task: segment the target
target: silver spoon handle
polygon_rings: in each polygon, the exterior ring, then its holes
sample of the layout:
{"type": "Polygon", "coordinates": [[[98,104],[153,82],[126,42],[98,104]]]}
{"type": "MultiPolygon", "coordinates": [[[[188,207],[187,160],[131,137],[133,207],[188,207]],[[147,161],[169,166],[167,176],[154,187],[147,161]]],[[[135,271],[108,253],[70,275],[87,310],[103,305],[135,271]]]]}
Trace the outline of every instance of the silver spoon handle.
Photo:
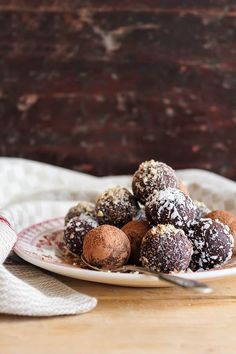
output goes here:
{"type": "MultiPolygon", "coordinates": [[[[207,284],[193,280],[181,277],[182,276],[163,273],[159,273],[151,270],[147,270],[141,267],[136,267],[135,265],[135,269],[141,273],[154,276],[160,279],[176,285],[187,289],[191,289],[198,292],[204,293],[208,293],[212,292],[212,288],[207,285],[207,284]]],[[[129,268],[129,266],[123,266],[125,267],[129,268]]]]}
{"type": "Polygon", "coordinates": [[[172,275],[170,274],[160,273],[159,278],[160,279],[167,281],[174,284],[182,287],[185,288],[194,290],[198,292],[205,293],[210,293],[213,291],[211,287],[204,283],[189,279],[184,278],[179,276],[172,275]]]}
{"type": "MultiPolygon", "coordinates": [[[[137,271],[143,274],[156,276],[157,278],[176,285],[187,289],[191,289],[202,293],[208,293],[212,292],[212,288],[211,288],[207,285],[203,283],[188,279],[179,276],[163,273],[159,273],[152,270],[146,269],[145,268],[133,265],[124,265],[124,266],[114,269],[113,272],[116,272],[137,271]]],[[[81,256],[82,261],[91,269],[93,269],[97,271],[109,271],[107,270],[103,270],[91,265],[87,262],[83,256],[81,256]]]]}

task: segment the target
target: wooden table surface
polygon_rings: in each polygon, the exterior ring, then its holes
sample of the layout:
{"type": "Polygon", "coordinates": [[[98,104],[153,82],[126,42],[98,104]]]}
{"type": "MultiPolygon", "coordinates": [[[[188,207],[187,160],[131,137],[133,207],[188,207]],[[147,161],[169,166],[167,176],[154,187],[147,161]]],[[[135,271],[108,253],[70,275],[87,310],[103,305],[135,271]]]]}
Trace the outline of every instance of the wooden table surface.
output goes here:
{"type": "Polygon", "coordinates": [[[128,288],[111,286],[80,281],[58,276],[64,283],[84,293],[98,297],[98,306],[91,312],[83,315],[48,318],[31,318],[12,316],[0,316],[0,354],[34,354],[43,353],[48,354],[109,353],[189,353],[205,353],[230,354],[236,352],[236,277],[211,283],[215,291],[209,295],[201,295],[176,288],[128,288]]]}

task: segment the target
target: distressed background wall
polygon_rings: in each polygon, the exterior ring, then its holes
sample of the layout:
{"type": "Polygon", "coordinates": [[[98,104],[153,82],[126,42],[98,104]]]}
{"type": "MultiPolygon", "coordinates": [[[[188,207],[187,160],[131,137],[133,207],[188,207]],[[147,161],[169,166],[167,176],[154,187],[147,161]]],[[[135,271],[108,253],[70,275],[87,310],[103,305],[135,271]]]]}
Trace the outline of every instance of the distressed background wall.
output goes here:
{"type": "Polygon", "coordinates": [[[19,156],[47,162],[98,175],[131,173],[138,163],[145,159],[155,158],[166,161],[176,168],[198,167],[212,170],[236,180],[236,1],[214,0],[181,0],[108,0],[53,0],[0,0],[0,155],[19,156]]]}

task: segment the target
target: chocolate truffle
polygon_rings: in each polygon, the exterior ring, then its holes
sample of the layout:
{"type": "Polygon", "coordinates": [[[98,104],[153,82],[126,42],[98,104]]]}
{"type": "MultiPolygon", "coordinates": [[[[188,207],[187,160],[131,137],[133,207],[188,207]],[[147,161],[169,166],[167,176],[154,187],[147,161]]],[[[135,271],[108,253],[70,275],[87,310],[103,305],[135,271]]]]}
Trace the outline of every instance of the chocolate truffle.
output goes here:
{"type": "Polygon", "coordinates": [[[66,225],[64,231],[64,238],[65,244],[68,250],[74,254],[80,256],[82,253],[83,241],[85,236],[88,232],[94,228],[96,228],[98,225],[97,221],[89,216],[82,213],[79,217],[75,217],[71,219],[70,220],[66,225]]]}
{"type": "Polygon", "coordinates": [[[196,220],[200,220],[201,218],[205,218],[206,216],[210,211],[210,209],[202,202],[195,200],[194,199],[193,203],[195,207],[195,218],[196,220]]]}
{"type": "Polygon", "coordinates": [[[229,212],[224,210],[216,210],[211,212],[206,215],[206,218],[210,218],[216,220],[218,220],[229,227],[230,233],[233,235],[234,239],[234,255],[236,252],[236,216],[229,212]]]}
{"type": "Polygon", "coordinates": [[[141,257],[142,265],[147,268],[159,272],[163,272],[167,273],[172,272],[185,271],[188,267],[191,259],[192,251],[192,245],[185,234],[183,230],[177,229],[172,225],[159,225],[151,229],[147,232],[142,241],[141,248],[141,257]]]}
{"type": "Polygon", "coordinates": [[[109,189],[100,195],[97,201],[95,209],[96,215],[97,221],[98,219],[99,224],[108,224],[116,226],[121,227],[132,219],[137,213],[139,209],[138,203],[136,199],[126,188],[120,187],[115,187],[109,189]]]}
{"type": "Polygon", "coordinates": [[[213,220],[209,218],[204,218],[194,225],[193,229],[188,233],[188,236],[191,241],[193,245],[193,254],[192,259],[190,264],[190,268],[195,271],[199,269],[207,270],[222,265],[230,259],[232,255],[234,243],[234,238],[230,233],[228,227],[217,220],[213,220]]]}
{"type": "Polygon", "coordinates": [[[131,244],[131,252],[130,256],[129,263],[138,265],[139,263],[140,265],[140,251],[141,243],[142,239],[146,233],[150,228],[149,224],[147,221],[143,221],[133,220],[128,223],[122,227],[122,231],[128,236],[131,244]]]}
{"type": "Polygon", "coordinates": [[[149,198],[145,206],[145,210],[148,221],[153,225],[158,224],[171,224],[178,228],[187,229],[191,224],[194,219],[195,215],[195,208],[191,199],[189,196],[187,196],[178,189],[172,188],[168,188],[161,191],[157,191],[151,196],[149,198]]]}
{"type": "Polygon", "coordinates": [[[141,164],[138,169],[134,174],[133,178],[132,185],[133,192],[136,197],[140,203],[145,204],[147,199],[153,192],[157,190],[161,190],[165,189],[169,187],[177,187],[178,181],[175,173],[173,169],[169,166],[164,163],[152,160],[146,161],[141,164]]]}
{"type": "Polygon", "coordinates": [[[69,220],[76,216],[80,216],[81,214],[85,214],[90,216],[94,218],[95,216],[95,204],[85,201],[79,201],[78,204],[70,208],[68,212],[65,217],[65,226],[69,221],[69,220]]]}
{"type": "Polygon", "coordinates": [[[128,260],[130,255],[131,248],[129,239],[123,231],[113,226],[109,225],[101,225],[95,229],[91,230],[85,237],[83,245],[83,256],[88,263],[99,268],[106,269],[114,269],[125,264],[128,260]]]}

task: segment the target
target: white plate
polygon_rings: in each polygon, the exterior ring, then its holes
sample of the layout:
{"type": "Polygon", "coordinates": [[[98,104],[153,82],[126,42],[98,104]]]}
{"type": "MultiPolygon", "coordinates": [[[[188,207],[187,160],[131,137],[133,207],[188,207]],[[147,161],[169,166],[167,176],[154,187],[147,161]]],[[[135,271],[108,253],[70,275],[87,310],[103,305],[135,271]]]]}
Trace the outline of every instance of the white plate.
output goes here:
{"type": "MultiPolygon", "coordinates": [[[[172,286],[167,283],[163,282],[152,276],[141,275],[141,274],[101,272],[81,268],[78,259],[68,254],[63,241],[63,234],[64,218],[55,218],[30,226],[19,233],[17,242],[14,249],[18,256],[19,256],[28,262],[52,272],[77,279],[122,286],[139,287],[155,287],[172,286]]],[[[207,271],[181,274],[182,277],[189,278],[196,280],[210,281],[218,278],[222,278],[228,276],[236,275],[236,257],[234,256],[228,264],[218,269],[207,271]]]]}

